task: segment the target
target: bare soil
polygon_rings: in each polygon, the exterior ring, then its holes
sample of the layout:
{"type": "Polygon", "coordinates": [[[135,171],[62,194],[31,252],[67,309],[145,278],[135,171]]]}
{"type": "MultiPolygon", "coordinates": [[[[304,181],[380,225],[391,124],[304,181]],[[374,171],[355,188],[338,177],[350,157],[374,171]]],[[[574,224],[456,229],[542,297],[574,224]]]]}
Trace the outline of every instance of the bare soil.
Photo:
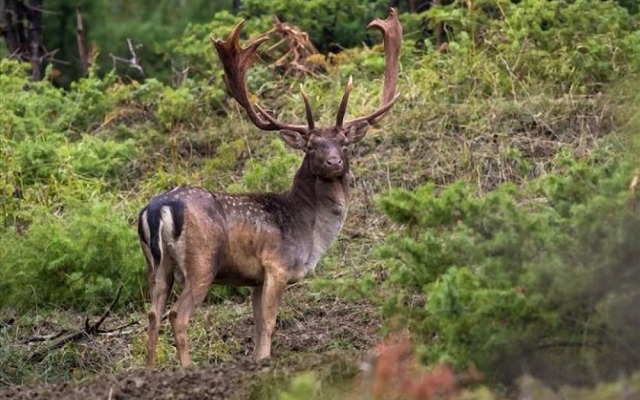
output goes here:
{"type": "Polygon", "coordinates": [[[273,359],[257,365],[250,357],[251,344],[252,320],[249,316],[243,316],[222,326],[219,330],[220,335],[232,337],[243,345],[234,360],[216,365],[208,365],[183,369],[176,366],[166,370],[151,370],[140,368],[133,368],[115,375],[101,374],[78,383],[66,382],[47,384],[0,386],[0,399],[45,399],[49,400],[96,399],[235,399],[244,397],[255,375],[280,368],[286,373],[292,373],[308,368],[313,364],[300,365],[305,355],[329,354],[334,350],[345,351],[344,345],[354,354],[372,347],[379,338],[380,318],[376,308],[366,303],[329,301],[324,300],[293,312],[289,309],[288,317],[280,318],[274,336],[273,359]],[[290,357],[295,354],[301,357],[290,357]]]}
{"type": "Polygon", "coordinates": [[[234,363],[218,366],[209,366],[200,368],[178,369],[171,371],[155,371],[143,369],[131,370],[116,376],[102,375],[82,384],[76,385],[67,382],[49,385],[21,386],[13,386],[0,390],[0,398],[7,399],[76,399],[80,400],[95,399],[228,399],[241,388],[246,379],[256,372],[256,365],[245,359],[234,363]]]}

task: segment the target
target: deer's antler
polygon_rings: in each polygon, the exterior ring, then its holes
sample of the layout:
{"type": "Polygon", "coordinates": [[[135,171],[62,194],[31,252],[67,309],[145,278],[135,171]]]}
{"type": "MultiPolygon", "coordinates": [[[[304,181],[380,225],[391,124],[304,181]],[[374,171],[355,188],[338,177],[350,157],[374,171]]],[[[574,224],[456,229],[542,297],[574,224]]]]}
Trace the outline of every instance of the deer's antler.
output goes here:
{"type": "Polygon", "coordinates": [[[240,21],[225,40],[211,38],[212,43],[216,50],[224,70],[224,79],[229,93],[245,110],[250,120],[260,129],[270,131],[286,129],[295,131],[307,136],[314,126],[309,102],[303,92],[303,98],[305,103],[308,126],[283,123],[277,120],[260,107],[251,103],[246,83],[246,73],[257,57],[257,48],[268,39],[268,35],[261,35],[253,39],[243,48],[239,43],[239,36],[245,21],[240,21]]]}
{"type": "MultiPolygon", "coordinates": [[[[398,98],[399,94],[395,95],[395,91],[398,78],[398,64],[403,32],[402,27],[399,21],[397,8],[390,8],[389,16],[385,20],[377,19],[373,20],[366,28],[374,27],[380,29],[383,35],[385,51],[385,68],[383,92],[380,107],[376,110],[368,115],[344,123],[346,127],[365,121],[371,124],[375,124],[383,118],[385,113],[390,109],[398,98]]],[[[352,88],[351,78],[348,84],[337,114],[336,125],[339,127],[343,125],[343,119],[346,112],[349,94],[352,88]]]]}
{"type": "MultiPolygon", "coordinates": [[[[225,40],[210,38],[223,65],[225,83],[229,93],[245,110],[251,121],[260,129],[270,131],[286,129],[295,131],[307,137],[315,128],[310,103],[305,93],[301,90],[306,112],[307,125],[297,125],[280,122],[258,105],[251,103],[246,83],[246,73],[256,59],[258,46],[268,39],[268,32],[253,39],[243,48],[239,43],[239,36],[245,21],[240,21],[225,40]]],[[[353,86],[351,77],[337,112],[336,127],[345,128],[363,121],[373,124],[377,123],[393,105],[400,95],[395,95],[398,76],[398,61],[402,38],[402,30],[396,8],[391,8],[388,18],[384,20],[376,19],[369,24],[367,28],[374,27],[380,29],[383,35],[385,50],[385,70],[384,85],[381,104],[379,108],[368,115],[350,121],[344,122],[349,96],[353,86]]]]}

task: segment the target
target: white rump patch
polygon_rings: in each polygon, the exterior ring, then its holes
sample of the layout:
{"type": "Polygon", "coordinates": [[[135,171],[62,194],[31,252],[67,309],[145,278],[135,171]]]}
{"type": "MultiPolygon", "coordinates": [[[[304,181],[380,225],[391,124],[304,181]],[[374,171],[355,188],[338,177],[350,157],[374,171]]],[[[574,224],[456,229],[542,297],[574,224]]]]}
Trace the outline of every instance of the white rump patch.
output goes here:
{"type": "Polygon", "coordinates": [[[180,235],[176,240],[174,237],[174,223],[172,214],[169,206],[163,206],[161,209],[162,235],[165,239],[166,245],[170,250],[178,265],[178,267],[182,273],[182,277],[186,278],[187,277],[185,265],[186,250],[185,241],[185,232],[187,228],[185,223],[180,235]]]}
{"type": "Polygon", "coordinates": [[[144,236],[144,240],[145,242],[150,244],[150,229],[148,221],[148,213],[146,209],[142,214],[141,217],[142,227],[144,236]]]}

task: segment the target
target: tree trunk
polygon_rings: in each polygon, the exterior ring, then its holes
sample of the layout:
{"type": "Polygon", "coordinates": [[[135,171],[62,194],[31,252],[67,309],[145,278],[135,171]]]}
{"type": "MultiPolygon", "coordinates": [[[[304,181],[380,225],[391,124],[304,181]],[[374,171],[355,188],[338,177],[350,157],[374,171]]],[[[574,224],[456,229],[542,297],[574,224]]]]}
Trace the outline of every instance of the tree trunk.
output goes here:
{"type": "Polygon", "coordinates": [[[45,57],[43,53],[42,12],[43,0],[29,0],[27,4],[24,0],[0,0],[0,30],[5,42],[11,57],[22,61],[27,61],[31,63],[31,79],[36,80],[42,79],[43,75],[43,61],[45,57]]]}
{"type": "Polygon", "coordinates": [[[31,68],[31,80],[41,80],[43,76],[42,63],[43,65],[43,57],[42,52],[43,46],[42,23],[42,6],[43,0],[30,0],[27,9],[27,13],[29,24],[28,35],[28,39],[30,54],[31,68]]]}
{"type": "Polygon", "coordinates": [[[8,50],[11,55],[19,53],[20,49],[20,43],[14,25],[14,12],[9,7],[8,2],[11,0],[0,0],[0,31],[3,37],[8,50]]]}
{"type": "Polygon", "coordinates": [[[83,73],[85,75],[89,72],[89,63],[90,65],[89,55],[86,38],[86,32],[84,26],[83,19],[80,6],[76,7],[76,29],[78,49],[79,56],[83,73]]]}
{"type": "Polygon", "coordinates": [[[408,0],[408,11],[411,13],[415,13],[417,10],[416,3],[415,5],[415,0],[408,0]]]}
{"type": "MultiPolygon", "coordinates": [[[[439,48],[446,41],[445,34],[444,24],[443,23],[439,23],[434,27],[435,31],[434,33],[436,41],[436,47],[439,48]]],[[[442,6],[442,0],[433,0],[432,5],[433,7],[437,7],[442,6]]]]}

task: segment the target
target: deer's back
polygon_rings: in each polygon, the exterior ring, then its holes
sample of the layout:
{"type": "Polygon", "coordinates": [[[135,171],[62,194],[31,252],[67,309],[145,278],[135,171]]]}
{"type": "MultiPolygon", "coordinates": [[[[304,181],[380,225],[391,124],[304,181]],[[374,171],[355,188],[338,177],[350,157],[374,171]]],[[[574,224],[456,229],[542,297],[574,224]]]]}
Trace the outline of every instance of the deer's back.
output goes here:
{"type": "Polygon", "coordinates": [[[215,275],[215,283],[243,286],[252,286],[263,282],[265,264],[287,266],[283,272],[289,281],[294,281],[302,277],[306,271],[306,266],[313,250],[313,227],[294,217],[296,205],[292,203],[284,196],[276,194],[262,194],[234,195],[210,192],[203,189],[191,187],[178,187],[152,199],[142,211],[139,220],[139,235],[142,242],[149,246],[155,263],[159,264],[161,257],[169,257],[167,261],[172,263],[184,277],[198,272],[194,268],[203,268],[202,264],[208,264],[215,275]]]}

